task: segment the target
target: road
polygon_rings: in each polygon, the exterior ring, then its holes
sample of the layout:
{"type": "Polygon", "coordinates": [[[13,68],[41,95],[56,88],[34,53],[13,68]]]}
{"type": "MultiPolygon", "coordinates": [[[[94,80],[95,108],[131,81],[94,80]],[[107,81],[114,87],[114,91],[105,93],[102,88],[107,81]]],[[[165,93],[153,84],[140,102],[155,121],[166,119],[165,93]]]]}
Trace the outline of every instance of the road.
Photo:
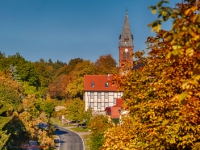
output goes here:
{"type": "Polygon", "coordinates": [[[77,134],[69,130],[59,127],[59,130],[55,132],[57,133],[56,134],[59,136],[60,140],[60,150],[84,150],[83,142],[80,136],[77,134]]]}

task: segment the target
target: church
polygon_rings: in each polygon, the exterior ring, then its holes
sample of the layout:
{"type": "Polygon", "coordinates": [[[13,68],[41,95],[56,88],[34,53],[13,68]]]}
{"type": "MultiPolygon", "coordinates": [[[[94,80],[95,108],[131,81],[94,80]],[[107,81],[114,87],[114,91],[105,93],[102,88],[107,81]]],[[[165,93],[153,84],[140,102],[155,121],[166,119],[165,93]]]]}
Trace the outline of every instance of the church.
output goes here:
{"type": "MultiPolygon", "coordinates": [[[[117,88],[119,88],[115,85],[111,85],[110,81],[112,80],[112,75],[107,74],[109,75],[85,75],[84,78],[84,92],[85,110],[86,110],[90,107],[95,111],[99,112],[104,111],[105,111],[105,108],[114,106],[117,102],[117,99],[120,99],[123,95],[123,91],[118,91],[117,88]]],[[[133,36],[131,33],[129,21],[128,17],[128,13],[126,12],[125,18],[123,26],[122,32],[119,37],[119,48],[118,46],[119,54],[119,68],[121,68],[122,67],[124,63],[130,64],[132,67],[133,61],[133,60],[132,56],[134,48],[133,41],[133,36]]]]}

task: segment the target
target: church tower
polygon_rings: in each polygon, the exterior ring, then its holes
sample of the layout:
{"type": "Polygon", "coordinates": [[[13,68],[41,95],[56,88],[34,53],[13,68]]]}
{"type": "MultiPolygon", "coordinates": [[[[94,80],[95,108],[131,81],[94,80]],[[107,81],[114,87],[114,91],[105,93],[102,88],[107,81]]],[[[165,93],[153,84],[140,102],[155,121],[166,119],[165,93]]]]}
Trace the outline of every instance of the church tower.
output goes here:
{"type": "Polygon", "coordinates": [[[133,60],[132,56],[134,47],[133,42],[133,35],[131,33],[128,17],[128,14],[126,10],[126,12],[125,19],[123,27],[122,33],[119,37],[119,68],[121,68],[124,63],[128,63],[132,68],[133,60]]]}

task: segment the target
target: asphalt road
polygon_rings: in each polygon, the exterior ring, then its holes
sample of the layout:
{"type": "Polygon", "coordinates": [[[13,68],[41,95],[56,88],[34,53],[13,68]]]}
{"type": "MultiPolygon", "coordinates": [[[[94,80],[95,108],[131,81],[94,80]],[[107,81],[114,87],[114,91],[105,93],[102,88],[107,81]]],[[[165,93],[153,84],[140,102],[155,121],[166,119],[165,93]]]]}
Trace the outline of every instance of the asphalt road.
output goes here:
{"type": "Polygon", "coordinates": [[[83,142],[80,136],[77,134],[69,130],[59,127],[59,129],[60,130],[56,131],[57,136],[58,135],[60,139],[60,149],[58,150],[84,150],[83,142]]]}

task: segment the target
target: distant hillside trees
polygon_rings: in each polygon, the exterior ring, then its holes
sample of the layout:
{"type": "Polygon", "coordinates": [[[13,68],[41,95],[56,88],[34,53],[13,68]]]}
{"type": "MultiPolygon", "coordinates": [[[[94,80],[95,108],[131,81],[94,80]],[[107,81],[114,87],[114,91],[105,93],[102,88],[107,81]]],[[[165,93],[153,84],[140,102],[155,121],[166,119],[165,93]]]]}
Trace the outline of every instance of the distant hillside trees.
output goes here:
{"type": "Polygon", "coordinates": [[[66,88],[69,82],[69,78],[70,78],[68,75],[64,74],[61,75],[55,78],[52,82],[52,83],[49,84],[48,88],[48,92],[51,98],[60,100],[68,98],[67,97],[67,93],[66,88]]]}
{"type": "Polygon", "coordinates": [[[97,59],[95,63],[88,60],[84,60],[80,58],[75,58],[70,60],[68,64],[62,62],[58,60],[54,62],[50,59],[47,61],[41,59],[35,62],[26,61],[18,52],[14,55],[6,57],[4,53],[0,53],[0,71],[6,72],[12,76],[12,79],[22,83],[23,87],[24,85],[25,93],[23,94],[31,94],[35,93],[36,97],[40,97],[45,99],[45,95],[48,93],[51,98],[62,100],[62,99],[73,98],[78,97],[82,99],[83,97],[83,79],[84,75],[91,74],[112,74],[117,72],[116,62],[110,54],[101,56],[97,59]]]}
{"type": "Polygon", "coordinates": [[[69,74],[72,70],[73,72],[73,70],[76,66],[78,64],[84,61],[82,58],[73,58],[75,59],[71,59],[68,64],[67,66],[67,70],[66,74],[69,74]]]}

